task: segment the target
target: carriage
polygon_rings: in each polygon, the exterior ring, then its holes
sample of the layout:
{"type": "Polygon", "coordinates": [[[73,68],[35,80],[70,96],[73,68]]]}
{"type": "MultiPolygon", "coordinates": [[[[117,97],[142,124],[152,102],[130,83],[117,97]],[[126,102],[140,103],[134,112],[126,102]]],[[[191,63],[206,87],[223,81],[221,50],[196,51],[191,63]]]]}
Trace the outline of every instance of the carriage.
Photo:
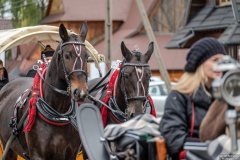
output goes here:
{"type": "MultiPolygon", "coordinates": [[[[90,43],[85,40],[88,31],[87,24],[84,22],[81,26],[78,34],[66,29],[62,23],[59,27],[47,26],[47,25],[28,27],[10,30],[0,31],[0,53],[19,45],[31,42],[37,42],[42,45],[52,44],[56,50],[50,63],[44,59],[40,61],[40,65],[36,67],[37,73],[34,79],[25,77],[13,80],[4,87],[1,92],[0,105],[1,111],[0,122],[6,122],[10,120],[10,124],[6,123],[1,123],[0,127],[2,143],[7,151],[3,153],[3,159],[7,159],[6,156],[14,157],[13,150],[26,159],[31,159],[28,157],[51,159],[74,159],[80,148],[80,143],[79,126],[76,121],[76,113],[78,109],[82,102],[89,96],[92,100],[96,100],[89,92],[95,92],[97,88],[107,93],[115,93],[113,98],[107,97],[111,100],[111,103],[118,104],[117,108],[110,108],[110,102],[104,101],[105,111],[110,110],[109,114],[116,119],[120,117],[122,121],[116,121],[121,123],[143,113],[147,113],[156,114],[151,98],[152,97],[146,96],[151,73],[148,62],[153,52],[153,43],[150,43],[147,51],[144,55],[137,50],[130,52],[122,41],[121,47],[124,60],[119,64],[119,68],[108,71],[112,77],[103,77],[96,81],[91,82],[88,92],[87,77],[87,62],[90,61],[94,62],[101,78],[102,74],[98,63],[104,61],[104,56],[99,54],[90,43]],[[124,101],[126,105],[122,106],[119,102],[124,101]],[[108,90],[112,88],[116,85],[115,90],[108,90]],[[100,83],[108,81],[111,83],[100,83]],[[137,94],[135,96],[135,90],[137,90],[137,94]],[[41,144],[40,150],[38,144],[41,144]],[[53,152],[57,154],[52,155],[53,152]]],[[[109,123],[109,121],[105,121],[105,125],[109,123]]]]}

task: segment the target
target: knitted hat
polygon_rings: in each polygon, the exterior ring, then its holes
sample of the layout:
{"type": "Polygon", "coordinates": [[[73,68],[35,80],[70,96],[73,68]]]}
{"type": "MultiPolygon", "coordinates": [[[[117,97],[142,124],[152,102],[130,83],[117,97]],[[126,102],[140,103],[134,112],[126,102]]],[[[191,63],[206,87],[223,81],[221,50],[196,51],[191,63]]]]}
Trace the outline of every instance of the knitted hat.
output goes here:
{"type": "Polygon", "coordinates": [[[220,53],[225,55],[226,53],[224,46],[220,43],[214,38],[207,37],[199,40],[192,45],[186,59],[187,61],[184,70],[188,72],[195,72],[198,67],[209,58],[212,56],[220,53]]]}

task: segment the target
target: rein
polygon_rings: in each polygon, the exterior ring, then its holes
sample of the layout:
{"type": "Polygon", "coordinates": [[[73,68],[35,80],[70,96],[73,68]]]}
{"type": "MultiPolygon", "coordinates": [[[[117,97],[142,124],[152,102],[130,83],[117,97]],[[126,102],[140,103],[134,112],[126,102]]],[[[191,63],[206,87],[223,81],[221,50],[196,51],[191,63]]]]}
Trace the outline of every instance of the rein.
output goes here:
{"type": "Polygon", "coordinates": [[[42,72],[41,74],[40,70],[41,69],[37,70],[39,75],[41,78],[39,84],[40,82],[40,96],[36,104],[38,111],[39,112],[37,112],[40,118],[46,122],[52,125],[59,126],[67,125],[67,124],[71,123],[77,131],[77,126],[75,120],[72,120],[75,118],[72,118],[76,111],[76,106],[78,106],[78,104],[71,99],[71,105],[69,110],[68,111],[68,112],[61,114],[59,113],[46,103],[43,98],[43,92],[42,87],[43,81],[49,85],[53,90],[59,92],[57,93],[62,93],[63,91],[64,90],[60,90],[46,82],[44,78],[45,72],[46,74],[47,67],[43,68],[42,67],[42,72]]]}

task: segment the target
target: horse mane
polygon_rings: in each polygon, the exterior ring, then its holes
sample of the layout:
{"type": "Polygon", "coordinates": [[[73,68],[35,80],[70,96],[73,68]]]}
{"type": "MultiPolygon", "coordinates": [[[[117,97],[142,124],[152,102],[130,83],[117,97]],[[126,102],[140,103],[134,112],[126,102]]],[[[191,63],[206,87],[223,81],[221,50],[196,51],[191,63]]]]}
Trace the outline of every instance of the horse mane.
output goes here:
{"type": "Polygon", "coordinates": [[[134,50],[133,52],[132,50],[133,55],[136,56],[138,61],[142,60],[141,59],[141,57],[142,53],[134,50]]]}

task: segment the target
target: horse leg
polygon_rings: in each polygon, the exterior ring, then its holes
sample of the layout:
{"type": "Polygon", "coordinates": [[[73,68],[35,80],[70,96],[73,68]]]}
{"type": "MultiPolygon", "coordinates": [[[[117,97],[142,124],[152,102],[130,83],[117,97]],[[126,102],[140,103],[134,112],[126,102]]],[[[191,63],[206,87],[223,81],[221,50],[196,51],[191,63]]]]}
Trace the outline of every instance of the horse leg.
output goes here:
{"type": "Polygon", "coordinates": [[[88,160],[88,156],[84,148],[85,147],[82,147],[82,151],[83,157],[84,160],[88,160]]]}
{"type": "Polygon", "coordinates": [[[19,156],[11,149],[9,149],[7,154],[5,160],[17,160],[17,156],[19,156]]]}

